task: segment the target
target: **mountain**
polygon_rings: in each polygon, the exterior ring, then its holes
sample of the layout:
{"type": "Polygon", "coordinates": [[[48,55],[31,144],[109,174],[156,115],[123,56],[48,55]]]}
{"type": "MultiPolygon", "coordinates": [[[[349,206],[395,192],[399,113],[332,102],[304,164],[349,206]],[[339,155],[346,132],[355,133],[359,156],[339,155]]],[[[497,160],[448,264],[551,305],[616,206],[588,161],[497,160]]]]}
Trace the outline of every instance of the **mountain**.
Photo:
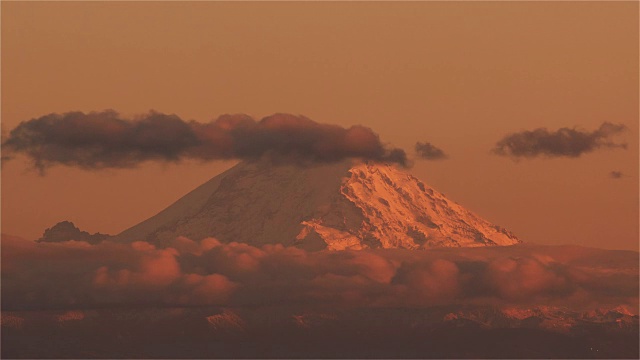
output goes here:
{"type": "Polygon", "coordinates": [[[391,165],[367,162],[346,161],[338,163],[309,166],[273,164],[269,162],[243,162],[208,181],[156,215],[116,235],[112,240],[126,242],[142,240],[165,245],[178,235],[197,240],[212,236],[224,242],[240,242],[256,246],[279,243],[288,246],[294,245],[309,250],[330,249],[399,248],[468,247],[515,244],[520,242],[512,233],[477,216],[409,174],[391,165]]]}

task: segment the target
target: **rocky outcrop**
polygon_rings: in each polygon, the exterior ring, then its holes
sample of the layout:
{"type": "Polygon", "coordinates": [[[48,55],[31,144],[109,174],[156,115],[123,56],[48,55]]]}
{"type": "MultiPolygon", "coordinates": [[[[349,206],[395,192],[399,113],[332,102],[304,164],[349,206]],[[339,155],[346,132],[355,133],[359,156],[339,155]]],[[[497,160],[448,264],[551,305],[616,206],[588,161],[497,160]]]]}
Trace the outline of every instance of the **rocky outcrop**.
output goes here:
{"type": "Polygon", "coordinates": [[[45,230],[43,236],[36,241],[41,242],[60,242],[72,240],[87,242],[91,244],[96,244],[110,237],[110,235],[98,233],[91,234],[85,231],[82,231],[71,222],[67,221],[62,221],[52,227],[45,230]]]}

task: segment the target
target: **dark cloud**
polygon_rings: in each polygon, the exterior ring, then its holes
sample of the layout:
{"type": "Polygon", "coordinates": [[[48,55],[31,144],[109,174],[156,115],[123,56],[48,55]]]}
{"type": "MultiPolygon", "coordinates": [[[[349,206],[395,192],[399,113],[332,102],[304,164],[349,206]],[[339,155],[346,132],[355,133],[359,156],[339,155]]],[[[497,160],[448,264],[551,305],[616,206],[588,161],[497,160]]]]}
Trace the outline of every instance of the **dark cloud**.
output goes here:
{"type": "Polygon", "coordinates": [[[591,308],[605,304],[638,306],[638,272],[637,253],[630,251],[612,251],[566,246],[520,246],[460,249],[438,249],[430,251],[393,250],[331,251],[310,252],[280,245],[266,245],[260,248],[240,243],[223,244],[211,238],[198,242],[178,237],[165,248],[158,248],[146,242],[116,243],[107,240],[93,246],[84,242],[38,243],[4,236],[2,240],[2,310],[65,308],[94,308],[156,305],[161,306],[302,306],[310,309],[316,306],[369,308],[379,307],[420,308],[427,306],[477,304],[502,305],[547,305],[591,308]]]}
{"type": "Polygon", "coordinates": [[[51,114],[23,122],[13,130],[2,144],[3,150],[11,154],[24,154],[32,160],[35,167],[42,171],[53,165],[66,165],[90,170],[108,168],[127,168],[134,167],[145,161],[161,161],[176,162],[187,159],[206,161],[225,159],[257,159],[267,157],[278,162],[293,162],[304,163],[341,161],[346,158],[358,158],[408,165],[406,154],[402,149],[386,147],[375,132],[369,128],[360,126],[345,128],[337,125],[321,124],[304,117],[285,114],[276,114],[257,121],[246,115],[224,115],[209,123],[201,123],[183,120],[177,116],[151,112],[133,119],[125,119],[114,111],[109,110],[104,112],[51,114]]]}
{"type": "MultiPolygon", "coordinates": [[[[8,136],[8,132],[6,131],[5,127],[0,124],[0,144],[4,143],[8,136]]],[[[3,166],[6,161],[8,161],[12,160],[12,157],[6,154],[2,154],[2,150],[0,147],[0,167],[3,166]]]]}
{"type": "Polygon", "coordinates": [[[440,160],[445,159],[448,157],[444,152],[444,151],[435,146],[428,142],[423,143],[418,141],[415,145],[415,150],[418,155],[421,159],[432,160],[440,160]]]}
{"type": "Polygon", "coordinates": [[[620,171],[611,171],[609,174],[610,177],[614,179],[619,179],[627,175],[624,174],[620,171]]]}
{"type": "Polygon", "coordinates": [[[516,158],[553,157],[578,157],[584,154],[603,148],[627,148],[627,143],[614,143],[609,137],[627,130],[625,125],[606,122],[592,132],[569,128],[561,128],[556,131],[550,131],[545,128],[540,128],[530,131],[524,131],[507,135],[497,143],[492,152],[498,155],[516,158]]]}

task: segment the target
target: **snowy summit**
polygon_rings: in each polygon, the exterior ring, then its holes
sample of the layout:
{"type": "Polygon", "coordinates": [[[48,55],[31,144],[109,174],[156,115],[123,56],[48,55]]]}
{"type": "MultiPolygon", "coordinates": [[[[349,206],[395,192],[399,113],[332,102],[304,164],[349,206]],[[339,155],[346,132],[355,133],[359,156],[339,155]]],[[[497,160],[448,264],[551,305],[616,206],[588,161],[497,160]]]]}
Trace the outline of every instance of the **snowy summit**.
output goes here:
{"type": "Polygon", "coordinates": [[[332,250],[378,248],[396,248],[417,249],[441,247],[471,247],[516,244],[520,242],[512,233],[477,216],[411,175],[392,166],[378,163],[345,161],[338,163],[312,166],[276,165],[266,162],[242,162],[200,186],[158,214],[116,235],[112,240],[126,242],[142,240],[162,245],[181,235],[196,240],[212,236],[224,242],[239,242],[257,246],[276,243],[312,250],[328,249],[332,250]]]}

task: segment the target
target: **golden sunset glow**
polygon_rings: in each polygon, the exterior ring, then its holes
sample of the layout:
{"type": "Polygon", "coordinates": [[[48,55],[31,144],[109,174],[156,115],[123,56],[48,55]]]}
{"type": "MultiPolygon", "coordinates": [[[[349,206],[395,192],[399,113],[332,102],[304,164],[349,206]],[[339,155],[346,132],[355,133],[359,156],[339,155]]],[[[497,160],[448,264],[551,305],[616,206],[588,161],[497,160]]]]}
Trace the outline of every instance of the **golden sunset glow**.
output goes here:
{"type": "Polygon", "coordinates": [[[6,2],[1,3],[2,253],[2,358],[496,358],[629,358],[638,357],[639,143],[639,6],[637,2],[108,2],[6,2]]]}

